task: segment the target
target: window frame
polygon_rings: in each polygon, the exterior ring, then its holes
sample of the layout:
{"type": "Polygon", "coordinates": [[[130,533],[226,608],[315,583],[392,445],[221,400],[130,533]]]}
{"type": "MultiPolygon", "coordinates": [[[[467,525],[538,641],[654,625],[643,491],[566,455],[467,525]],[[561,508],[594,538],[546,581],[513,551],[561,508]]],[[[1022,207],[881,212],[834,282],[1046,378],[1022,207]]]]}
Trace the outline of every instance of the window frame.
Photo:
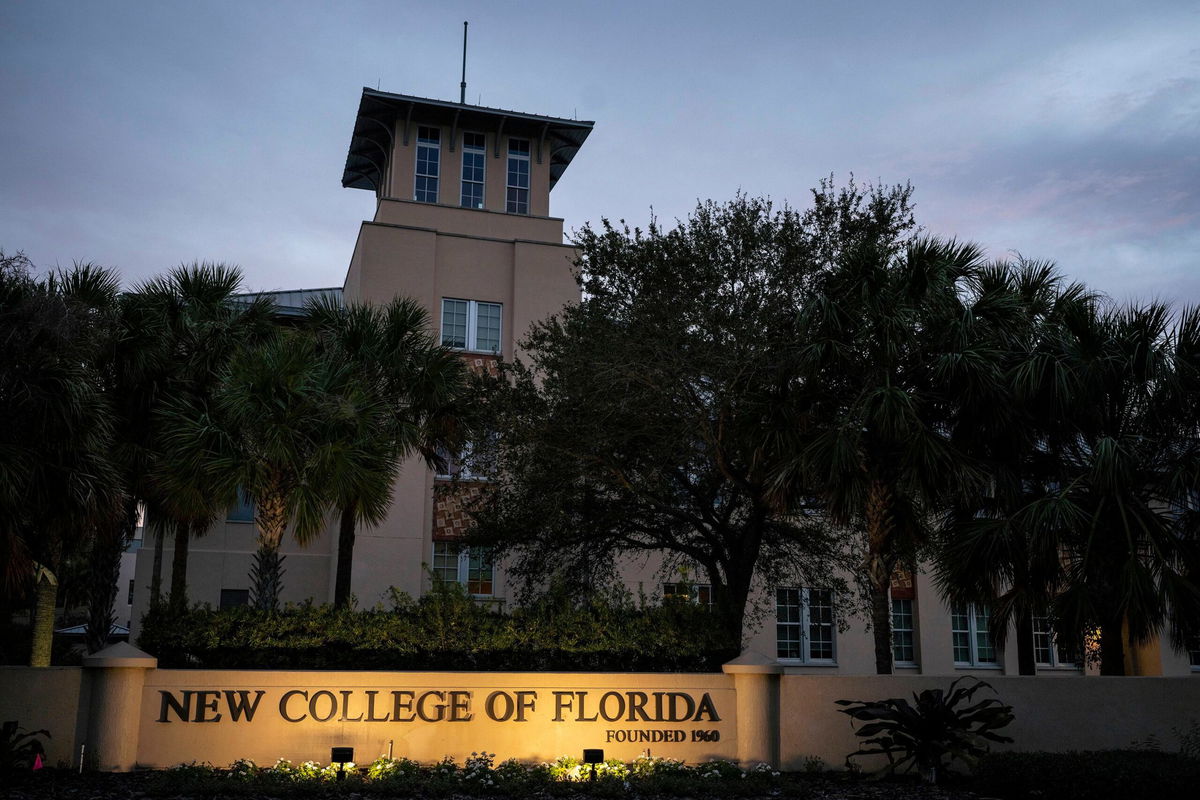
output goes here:
{"type": "Polygon", "coordinates": [[[836,600],[833,590],[816,587],[800,587],[789,586],[776,588],[776,656],[779,663],[809,666],[837,666],[837,638],[836,621],[833,611],[836,600]],[[811,635],[814,623],[812,618],[813,596],[817,591],[828,597],[829,622],[820,621],[814,624],[829,628],[829,656],[813,656],[814,642],[811,635]],[[797,592],[799,603],[799,620],[785,622],[781,621],[780,608],[784,606],[793,607],[795,604],[781,602],[781,594],[785,592],[797,592]],[[784,628],[797,629],[800,634],[799,639],[786,639],[788,644],[799,640],[801,656],[780,655],[782,650],[780,634],[784,628]]]}
{"type": "MultiPolygon", "coordinates": [[[[446,470],[435,470],[435,479],[442,480],[455,480],[487,482],[492,480],[492,476],[488,473],[472,471],[469,466],[475,450],[475,441],[466,441],[458,453],[451,453],[443,448],[438,448],[438,453],[446,463],[446,470]]],[[[497,436],[494,432],[485,435],[489,438],[497,436]]]]}
{"type": "MultiPolygon", "coordinates": [[[[508,144],[506,166],[506,182],[505,207],[506,213],[525,215],[530,215],[531,177],[531,140],[515,137],[509,137],[508,144]],[[524,164],[525,186],[512,183],[513,169],[514,164],[524,164]],[[518,143],[524,143],[524,151],[513,148],[518,143]],[[512,194],[514,192],[524,192],[523,197],[518,193],[515,200],[512,194]]],[[[521,169],[517,169],[518,177],[521,169]]]]}
{"type": "Polygon", "coordinates": [[[990,609],[977,607],[973,602],[965,605],[965,613],[958,613],[964,606],[955,604],[950,606],[952,658],[956,669],[1002,669],[1002,653],[990,640],[991,619],[990,609]],[[987,628],[982,632],[987,639],[994,661],[981,661],[979,654],[979,618],[981,609],[988,622],[987,628]],[[969,661],[960,661],[954,651],[955,647],[954,638],[958,634],[967,634],[969,661]],[[956,616],[967,618],[967,629],[957,627],[956,616]]]}
{"type": "Polygon", "coordinates": [[[1032,621],[1033,649],[1036,669],[1056,670],[1081,671],[1083,666],[1081,658],[1071,658],[1065,646],[1061,643],[1048,615],[1042,614],[1033,614],[1032,621]],[[1039,655],[1039,649],[1048,652],[1050,660],[1046,661],[1041,659],[1039,655]],[[1039,647],[1038,637],[1046,637],[1046,644],[1039,647]]]}
{"type": "Polygon", "coordinates": [[[919,667],[917,627],[917,613],[915,598],[909,597],[900,598],[891,597],[892,646],[893,664],[898,667],[919,667]],[[912,659],[903,659],[898,656],[897,632],[908,633],[911,637],[910,647],[912,654],[912,659]],[[897,603],[907,603],[908,627],[900,627],[897,623],[897,603]]]}
{"type": "Polygon", "coordinates": [[[472,132],[463,132],[460,180],[460,207],[478,210],[484,209],[486,204],[486,175],[487,171],[486,142],[485,134],[472,132]],[[468,168],[467,160],[469,156],[473,158],[478,157],[479,168],[481,172],[481,179],[477,181],[467,180],[468,168]],[[478,187],[479,197],[478,205],[467,204],[466,189],[468,185],[478,187]],[[467,143],[470,136],[478,136],[480,142],[479,146],[467,143]]]}
{"type": "Polygon", "coordinates": [[[437,204],[440,197],[441,129],[435,126],[418,126],[414,158],[414,174],[413,197],[414,201],[419,202],[437,204]],[[427,164],[432,163],[434,172],[422,172],[422,160],[427,164]],[[437,139],[426,137],[421,134],[426,131],[436,132],[437,139]],[[423,151],[431,151],[433,155],[432,160],[427,156],[422,158],[423,151]],[[433,200],[423,195],[427,195],[432,191],[433,200]],[[425,187],[421,188],[422,178],[426,181],[425,187]],[[432,190],[429,189],[432,180],[432,190]]]}
{"type": "Polygon", "coordinates": [[[711,584],[699,583],[675,582],[663,582],[661,586],[663,599],[671,598],[690,602],[709,607],[713,606],[712,589],[711,584]]]}
{"type": "Polygon", "coordinates": [[[464,587],[472,598],[495,598],[496,571],[494,562],[488,548],[477,546],[470,546],[458,541],[441,539],[433,541],[431,569],[437,578],[444,581],[449,579],[438,570],[447,571],[446,561],[448,557],[454,559],[455,567],[455,577],[453,582],[464,587]],[[486,582],[491,590],[487,592],[471,592],[472,581],[481,584],[485,581],[482,577],[472,579],[472,570],[482,570],[486,564],[487,572],[486,582]],[[439,553],[439,547],[455,549],[454,553],[439,553]],[[438,565],[440,555],[443,564],[438,565]]]}
{"type": "Polygon", "coordinates": [[[491,301],[471,300],[453,297],[443,297],[439,322],[439,342],[442,346],[457,351],[496,355],[500,355],[503,351],[504,338],[503,329],[503,303],[491,301]],[[446,343],[447,303],[467,303],[466,328],[463,347],[446,343]],[[496,345],[495,349],[479,348],[479,310],[486,306],[494,306],[497,310],[496,345]]]}

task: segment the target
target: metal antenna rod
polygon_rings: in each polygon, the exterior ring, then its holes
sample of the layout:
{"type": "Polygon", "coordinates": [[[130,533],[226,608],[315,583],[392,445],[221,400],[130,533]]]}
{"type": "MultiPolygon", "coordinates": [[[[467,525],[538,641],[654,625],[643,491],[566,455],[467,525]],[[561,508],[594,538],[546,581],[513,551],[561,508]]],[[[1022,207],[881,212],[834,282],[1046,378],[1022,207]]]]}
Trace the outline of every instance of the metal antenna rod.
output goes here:
{"type": "Polygon", "coordinates": [[[464,20],[463,48],[462,71],[462,78],[460,84],[460,104],[465,104],[466,82],[465,78],[466,70],[467,33],[468,22],[464,20]]]}

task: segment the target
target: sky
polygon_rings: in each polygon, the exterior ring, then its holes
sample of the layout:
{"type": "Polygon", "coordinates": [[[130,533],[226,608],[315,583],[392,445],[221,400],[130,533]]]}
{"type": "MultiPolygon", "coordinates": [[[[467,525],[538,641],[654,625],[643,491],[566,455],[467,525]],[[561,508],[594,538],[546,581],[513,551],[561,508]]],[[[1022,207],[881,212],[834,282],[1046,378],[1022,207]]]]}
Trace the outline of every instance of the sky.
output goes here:
{"type": "Polygon", "coordinates": [[[1200,2],[1074,0],[992,3],[922,0],[743,2],[458,2],[276,2],[0,0],[0,249],[25,252],[43,270],[81,260],[112,266],[129,286],[179,263],[206,260],[240,264],[253,290],[341,285],[361,221],[374,215],[373,193],[339,186],[362,87],[455,101],[460,81],[462,20],[470,20],[467,102],[596,122],[595,130],[551,195],[551,214],[564,218],[568,232],[606,217],[636,225],[685,218],[701,199],[727,200],[740,192],[803,208],[820,178],[913,184],[918,220],[930,233],[978,242],[994,258],[1024,256],[1055,261],[1065,273],[1121,300],[1200,303],[1200,2]]]}

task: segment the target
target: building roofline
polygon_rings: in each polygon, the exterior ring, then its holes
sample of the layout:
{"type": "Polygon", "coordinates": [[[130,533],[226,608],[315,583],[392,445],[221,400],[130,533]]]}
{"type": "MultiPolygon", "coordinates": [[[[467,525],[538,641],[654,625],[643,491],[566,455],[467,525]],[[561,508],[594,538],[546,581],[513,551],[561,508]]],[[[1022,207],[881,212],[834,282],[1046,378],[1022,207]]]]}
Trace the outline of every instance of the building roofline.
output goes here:
{"type": "MultiPolygon", "coordinates": [[[[538,161],[549,159],[551,189],[555,185],[593,128],[594,122],[568,119],[385,92],[364,86],[342,179],[342,187],[369,189],[379,193],[393,146],[393,140],[399,122],[399,134],[407,146],[413,122],[441,124],[452,128],[452,149],[457,130],[482,131],[498,135],[511,134],[530,138],[534,156],[538,161]]],[[[498,158],[499,139],[497,135],[495,146],[498,158]]]]}

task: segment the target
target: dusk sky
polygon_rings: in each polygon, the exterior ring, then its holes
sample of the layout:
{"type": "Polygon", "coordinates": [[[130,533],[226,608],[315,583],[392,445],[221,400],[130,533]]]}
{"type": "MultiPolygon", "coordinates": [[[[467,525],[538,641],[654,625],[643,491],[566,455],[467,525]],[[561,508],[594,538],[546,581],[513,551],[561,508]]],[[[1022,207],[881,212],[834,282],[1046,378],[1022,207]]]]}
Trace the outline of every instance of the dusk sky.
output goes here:
{"type": "Polygon", "coordinates": [[[1200,2],[962,2],[520,2],[63,2],[0,0],[0,249],[24,251],[42,269],[86,259],[117,268],[128,285],[178,263],[204,259],[240,264],[254,290],[341,285],[361,220],[374,215],[374,196],[339,186],[362,86],[456,101],[463,20],[471,20],[467,102],[597,122],[595,130],[551,195],[551,210],[570,230],[606,217],[644,226],[652,212],[665,222],[686,215],[700,199],[726,200],[739,191],[803,207],[821,176],[914,184],[919,222],[931,233],[974,240],[998,258],[1016,252],[1057,262],[1066,273],[1116,297],[1200,302],[1200,2]]]}

